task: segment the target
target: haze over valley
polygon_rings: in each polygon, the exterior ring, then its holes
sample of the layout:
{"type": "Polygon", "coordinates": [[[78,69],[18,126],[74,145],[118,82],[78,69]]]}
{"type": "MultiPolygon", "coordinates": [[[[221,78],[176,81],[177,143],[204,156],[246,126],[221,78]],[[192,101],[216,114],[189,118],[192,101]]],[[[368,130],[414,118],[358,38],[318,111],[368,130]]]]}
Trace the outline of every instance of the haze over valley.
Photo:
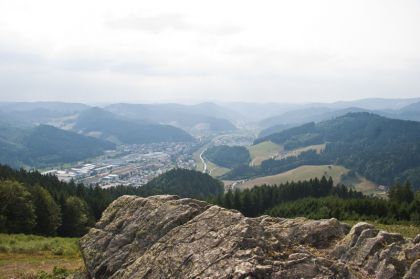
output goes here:
{"type": "Polygon", "coordinates": [[[419,279],[420,272],[420,1],[364,0],[343,1],[327,0],[264,1],[232,0],[195,1],[191,0],[120,1],[94,0],[87,1],[13,0],[0,3],[0,279],[233,278],[352,279],[356,278],[419,279]]]}
{"type": "MultiPolygon", "coordinates": [[[[419,136],[416,121],[420,121],[420,98],[406,99],[382,99],[378,98],[344,102],[285,105],[280,103],[257,104],[249,103],[200,103],[195,105],[171,104],[140,104],[118,103],[100,107],[76,103],[50,102],[0,102],[0,112],[3,116],[1,123],[1,139],[4,150],[1,154],[1,163],[16,167],[35,168],[44,173],[54,174],[64,181],[74,180],[85,184],[106,187],[125,185],[137,187],[145,184],[153,178],[173,168],[195,169],[225,180],[226,187],[239,187],[246,181],[259,177],[259,183],[266,181],[260,177],[276,175],[309,165],[336,165],[347,169],[335,181],[349,181],[348,173],[354,176],[352,181],[356,188],[364,192],[381,194],[392,183],[409,179],[417,189],[420,179],[416,174],[420,164],[415,160],[403,166],[394,158],[389,170],[385,166],[373,171],[369,164],[378,164],[384,160],[385,153],[394,150],[407,161],[411,148],[417,148],[419,136]],[[348,160],[349,156],[355,156],[361,148],[379,158],[363,165],[348,160]],[[346,147],[351,154],[340,153],[327,155],[338,144],[350,144],[357,139],[361,145],[346,147]],[[325,131],[318,131],[312,123],[320,127],[332,127],[325,131]],[[394,146],[387,146],[388,142],[391,138],[395,139],[394,146]],[[215,147],[227,148],[217,153],[215,147]],[[270,163],[279,166],[267,168],[270,163]]],[[[277,181],[301,180],[312,177],[297,175],[277,181]]],[[[330,175],[327,168],[312,176],[330,175]]]]}

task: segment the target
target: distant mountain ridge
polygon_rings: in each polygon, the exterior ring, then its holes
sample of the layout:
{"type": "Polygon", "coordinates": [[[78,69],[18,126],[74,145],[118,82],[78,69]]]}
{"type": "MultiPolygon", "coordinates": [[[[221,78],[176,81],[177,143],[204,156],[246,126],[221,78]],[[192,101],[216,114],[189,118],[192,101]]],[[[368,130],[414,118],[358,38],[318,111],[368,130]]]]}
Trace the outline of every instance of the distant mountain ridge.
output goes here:
{"type": "Polygon", "coordinates": [[[201,128],[216,132],[225,131],[231,131],[237,128],[228,120],[225,118],[232,118],[234,113],[230,113],[214,104],[208,103],[204,103],[196,105],[166,104],[126,104],[122,103],[108,106],[105,109],[117,115],[133,120],[143,120],[172,125],[190,131],[201,128]]]}
{"type": "MultiPolygon", "coordinates": [[[[258,124],[259,128],[269,128],[276,125],[295,125],[313,121],[318,122],[342,115],[348,112],[366,111],[392,118],[420,121],[420,115],[419,109],[415,107],[415,103],[420,103],[420,98],[396,99],[371,98],[351,101],[342,101],[331,103],[248,103],[244,102],[216,103],[206,102],[193,105],[170,103],[142,104],[128,103],[119,103],[107,105],[104,109],[124,118],[138,121],[140,120],[157,124],[167,124],[179,127],[190,132],[206,131],[215,133],[235,130],[236,126],[245,127],[258,124]],[[412,104],[412,108],[408,110],[412,104]]],[[[48,124],[61,127],[59,122],[71,123],[69,117],[88,109],[93,106],[77,103],[51,102],[0,102],[0,115],[5,118],[28,124],[48,124]]]]}
{"type": "Polygon", "coordinates": [[[417,102],[420,102],[420,98],[407,98],[403,99],[399,98],[366,98],[368,99],[363,99],[351,101],[340,101],[332,103],[330,107],[340,108],[355,107],[359,107],[368,110],[385,110],[389,109],[394,110],[398,110],[417,102]]]}
{"type": "Polygon", "coordinates": [[[171,126],[152,123],[143,120],[131,121],[120,117],[110,112],[100,108],[96,107],[81,112],[78,116],[73,127],[74,130],[85,134],[92,134],[97,137],[118,143],[132,144],[136,144],[158,142],[183,142],[194,141],[194,138],[186,132],[178,128],[171,126]]]}
{"type": "MultiPolygon", "coordinates": [[[[140,121],[152,124],[163,124],[170,125],[190,131],[207,131],[213,133],[236,130],[235,125],[230,121],[236,121],[243,116],[222,106],[211,103],[202,103],[195,105],[169,104],[128,104],[120,103],[109,105],[103,108],[126,120],[133,120],[138,123],[140,121]]],[[[84,111],[92,108],[92,106],[76,103],[50,102],[0,102],[0,115],[9,121],[23,123],[27,125],[47,124],[65,128],[72,124],[71,118],[84,111]]]]}
{"type": "Polygon", "coordinates": [[[55,102],[0,102],[0,111],[28,111],[40,109],[54,111],[59,111],[63,112],[70,113],[83,110],[88,108],[90,106],[80,103],[55,102]]]}
{"type": "MultiPolygon", "coordinates": [[[[370,109],[359,107],[353,107],[337,108],[317,106],[313,107],[303,108],[286,112],[278,115],[263,119],[259,123],[259,125],[262,129],[259,136],[266,136],[272,133],[278,132],[282,130],[282,126],[298,126],[298,125],[310,122],[319,122],[329,120],[353,112],[369,112],[389,118],[407,120],[420,121],[420,102],[413,102],[418,99],[401,100],[397,99],[396,98],[394,107],[402,107],[397,109],[384,109],[380,110],[374,109],[370,109]],[[403,106],[403,104],[408,104],[407,106],[403,106]]],[[[365,102],[361,101],[359,102],[348,102],[351,104],[362,104],[365,102]]],[[[388,104],[392,101],[379,99],[382,100],[384,104],[388,104]]],[[[346,102],[343,102],[339,105],[346,104],[346,102]]],[[[370,107],[375,107],[373,103],[370,107]]],[[[377,107],[381,107],[378,103],[377,107]]]]}

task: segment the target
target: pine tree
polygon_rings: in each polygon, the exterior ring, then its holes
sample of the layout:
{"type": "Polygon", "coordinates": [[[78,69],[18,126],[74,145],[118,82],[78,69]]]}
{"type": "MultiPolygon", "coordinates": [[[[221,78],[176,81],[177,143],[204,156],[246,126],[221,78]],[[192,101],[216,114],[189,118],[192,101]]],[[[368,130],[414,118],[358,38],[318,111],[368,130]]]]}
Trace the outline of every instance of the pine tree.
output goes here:
{"type": "Polygon", "coordinates": [[[61,225],[61,211],[59,206],[55,202],[52,197],[47,190],[38,185],[31,189],[31,191],[35,208],[36,218],[36,225],[34,231],[39,234],[52,236],[56,235],[58,227],[61,225]]]}
{"type": "Polygon", "coordinates": [[[231,189],[230,188],[226,194],[225,193],[223,204],[224,207],[229,209],[233,208],[233,193],[231,189]]]}
{"type": "Polygon", "coordinates": [[[93,220],[89,213],[87,205],[84,201],[79,198],[74,196],[71,196],[66,199],[62,213],[62,225],[59,229],[60,234],[63,236],[81,236],[86,233],[93,220]]]}
{"type": "Polygon", "coordinates": [[[241,203],[241,193],[239,189],[235,189],[233,196],[233,208],[237,210],[240,210],[242,206],[241,203]]]}

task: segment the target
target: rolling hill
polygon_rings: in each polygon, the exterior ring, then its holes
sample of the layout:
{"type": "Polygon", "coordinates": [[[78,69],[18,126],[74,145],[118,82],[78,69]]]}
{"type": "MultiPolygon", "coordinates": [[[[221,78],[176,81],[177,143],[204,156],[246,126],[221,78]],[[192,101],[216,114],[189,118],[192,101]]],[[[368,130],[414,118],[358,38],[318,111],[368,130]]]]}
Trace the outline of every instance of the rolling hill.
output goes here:
{"type": "Polygon", "coordinates": [[[117,143],[134,144],[160,142],[183,142],[192,141],[195,139],[186,132],[178,128],[168,125],[157,124],[143,120],[127,120],[101,108],[95,107],[81,112],[74,123],[73,130],[81,133],[90,135],[117,143]]]}
{"type": "Polygon", "coordinates": [[[293,169],[302,165],[312,165],[337,164],[353,170],[378,184],[389,185],[398,181],[410,180],[416,188],[420,187],[420,176],[418,171],[420,167],[420,122],[391,119],[368,113],[350,113],[343,116],[330,120],[318,123],[310,123],[297,127],[256,140],[255,143],[270,141],[283,146],[286,150],[290,150],[311,145],[326,143],[325,149],[320,155],[313,151],[302,152],[298,157],[291,157],[281,160],[267,160],[262,162],[261,167],[238,170],[233,170],[225,178],[233,177],[256,176],[272,175],[293,169]]]}
{"type": "Polygon", "coordinates": [[[420,121],[420,102],[417,102],[404,107],[398,110],[394,111],[389,111],[386,113],[383,114],[391,118],[402,119],[407,120],[420,121]]]}
{"type": "Polygon", "coordinates": [[[383,116],[389,118],[404,120],[420,121],[420,102],[416,101],[419,99],[397,99],[391,100],[383,99],[368,99],[352,102],[340,102],[331,104],[327,106],[317,106],[313,104],[307,107],[289,111],[273,116],[264,119],[259,122],[259,125],[262,129],[259,136],[264,137],[281,131],[291,127],[296,126],[310,122],[319,122],[329,120],[349,113],[362,112],[367,112],[383,116]],[[392,106],[392,101],[395,103],[392,106]]]}
{"type": "Polygon", "coordinates": [[[111,105],[105,108],[108,111],[128,119],[154,122],[176,126],[192,132],[196,130],[207,130],[213,132],[233,131],[237,128],[226,118],[234,118],[236,114],[211,103],[205,103],[196,105],[166,104],[122,104],[124,103],[111,105]]]}
{"type": "Polygon", "coordinates": [[[197,198],[207,198],[210,196],[216,196],[221,194],[224,192],[223,183],[220,181],[211,177],[210,175],[192,170],[182,169],[173,169],[153,179],[139,189],[145,196],[163,194],[178,195],[182,197],[197,198]]]}
{"type": "Polygon", "coordinates": [[[295,124],[276,124],[274,125],[269,127],[261,130],[258,135],[258,137],[264,137],[268,136],[272,134],[278,133],[287,129],[289,129],[295,126],[298,126],[295,124]]]}
{"type": "Polygon", "coordinates": [[[23,123],[30,124],[48,124],[58,118],[59,118],[78,113],[89,108],[89,106],[83,104],[75,103],[51,102],[0,102],[0,111],[3,116],[10,121],[23,123]]]}
{"type": "Polygon", "coordinates": [[[41,167],[58,164],[74,162],[101,154],[103,151],[116,148],[114,144],[106,141],[59,129],[52,126],[42,125],[30,128],[18,128],[3,123],[0,127],[0,163],[10,165],[14,167],[28,166],[35,167],[41,167]]]}
{"type": "Polygon", "coordinates": [[[270,130],[274,130],[280,126],[295,126],[310,122],[319,122],[331,119],[353,112],[366,112],[368,110],[356,107],[351,107],[340,109],[335,109],[327,107],[310,107],[308,108],[290,111],[280,115],[271,117],[263,120],[259,122],[260,126],[266,128],[260,133],[264,135],[269,134],[270,130]]]}

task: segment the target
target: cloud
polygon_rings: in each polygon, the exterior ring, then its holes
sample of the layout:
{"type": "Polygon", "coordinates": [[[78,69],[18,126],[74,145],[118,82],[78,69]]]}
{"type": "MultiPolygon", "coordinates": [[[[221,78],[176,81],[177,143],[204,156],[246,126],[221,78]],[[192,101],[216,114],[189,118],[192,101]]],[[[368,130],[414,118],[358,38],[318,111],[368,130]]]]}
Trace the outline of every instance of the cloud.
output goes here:
{"type": "Polygon", "coordinates": [[[149,64],[137,62],[122,62],[110,66],[109,71],[119,74],[124,74],[140,76],[163,77],[175,78],[186,77],[201,77],[214,75],[217,73],[205,67],[195,67],[191,65],[187,66],[175,65],[170,66],[166,65],[166,66],[155,64],[149,64]]]}
{"type": "Polygon", "coordinates": [[[189,0],[172,1],[168,0],[143,1],[129,0],[118,3],[96,0],[86,1],[76,0],[66,4],[43,0],[32,2],[16,0],[5,2],[0,11],[0,100],[17,99],[82,100],[116,100],[155,99],[159,100],[194,99],[265,101],[322,101],[379,96],[391,98],[393,94],[403,97],[418,96],[420,91],[420,38],[418,34],[420,3],[415,0],[401,2],[377,0],[355,0],[350,3],[329,0],[267,1],[259,5],[252,1],[228,1],[216,0],[208,2],[189,0]]]}
{"type": "Polygon", "coordinates": [[[137,30],[154,33],[161,33],[167,31],[180,31],[178,32],[187,31],[207,34],[210,35],[230,35],[242,32],[243,28],[235,25],[223,24],[199,24],[188,21],[186,16],[182,14],[172,13],[168,13],[164,14],[160,14],[149,16],[136,15],[132,14],[128,16],[108,21],[107,24],[109,27],[116,28],[132,29],[137,30]]]}
{"type": "Polygon", "coordinates": [[[36,53],[14,51],[0,48],[0,64],[35,64],[41,63],[44,59],[42,56],[36,53]]]}
{"type": "Polygon", "coordinates": [[[180,30],[190,30],[194,26],[186,22],[184,17],[180,14],[161,14],[159,15],[149,16],[145,16],[131,15],[121,18],[114,20],[108,22],[108,25],[115,28],[123,28],[140,30],[155,33],[159,33],[165,31],[169,29],[180,30]]]}

